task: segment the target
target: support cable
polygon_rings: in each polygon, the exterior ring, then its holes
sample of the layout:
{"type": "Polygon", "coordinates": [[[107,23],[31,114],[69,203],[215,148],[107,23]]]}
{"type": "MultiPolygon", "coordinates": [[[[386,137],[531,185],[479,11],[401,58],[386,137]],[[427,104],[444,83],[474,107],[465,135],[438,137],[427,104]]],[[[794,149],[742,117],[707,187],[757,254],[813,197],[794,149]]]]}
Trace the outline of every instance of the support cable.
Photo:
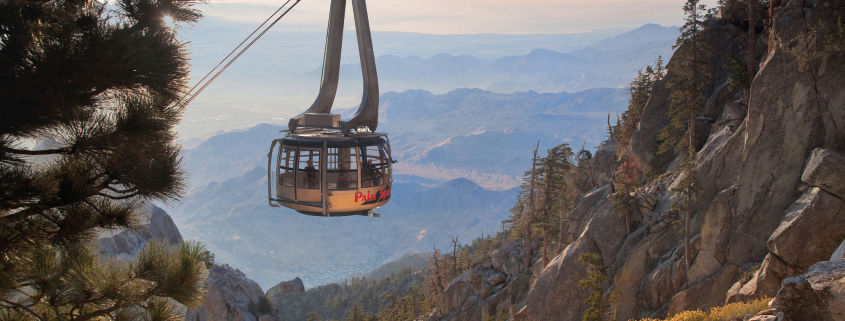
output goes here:
{"type": "Polygon", "coordinates": [[[192,91],[227,59],[263,26],[288,4],[292,0],[289,0],[275,12],[239,45],[228,55],[187,93],[182,98],[177,104],[181,104],[183,107],[188,105],[195,98],[211,83],[259,39],[277,23],[282,18],[298,4],[302,0],[297,0],[258,35],[234,57],[210,79],[201,86],[195,93],[191,94],[192,91]],[[185,97],[189,97],[186,102],[185,97]]]}

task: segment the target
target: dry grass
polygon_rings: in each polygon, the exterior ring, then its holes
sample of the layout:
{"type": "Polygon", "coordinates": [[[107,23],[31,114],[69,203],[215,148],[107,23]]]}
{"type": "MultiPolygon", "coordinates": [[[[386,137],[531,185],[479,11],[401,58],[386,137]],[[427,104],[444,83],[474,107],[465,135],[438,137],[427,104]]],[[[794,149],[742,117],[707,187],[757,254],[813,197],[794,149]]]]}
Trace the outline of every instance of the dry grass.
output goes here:
{"type": "Polygon", "coordinates": [[[749,314],[753,315],[760,311],[768,309],[768,303],[772,298],[763,298],[755,301],[747,302],[732,303],[721,307],[717,307],[713,308],[707,313],[698,310],[692,311],[686,311],[664,320],[656,319],[644,319],[641,321],[722,321],[741,320],[745,315],[749,314]]]}

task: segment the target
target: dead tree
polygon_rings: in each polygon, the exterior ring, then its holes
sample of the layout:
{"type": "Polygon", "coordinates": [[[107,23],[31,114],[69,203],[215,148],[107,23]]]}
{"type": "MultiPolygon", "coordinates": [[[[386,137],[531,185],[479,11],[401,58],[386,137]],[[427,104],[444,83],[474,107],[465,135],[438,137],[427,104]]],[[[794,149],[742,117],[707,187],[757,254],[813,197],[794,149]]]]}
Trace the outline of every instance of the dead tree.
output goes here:
{"type": "Polygon", "coordinates": [[[453,273],[454,277],[459,275],[458,260],[457,252],[456,252],[458,245],[458,237],[460,236],[454,236],[450,238],[453,246],[453,273]]]}
{"type": "Polygon", "coordinates": [[[433,251],[432,255],[429,259],[429,265],[434,275],[427,277],[430,281],[432,285],[434,293],[435,298],[439,296],[442,292],[444,288],[443,285],[443,279],[442,272],[444,272],[444,269],[442,261],[439,257],[440,251],[433,246],[433,251]]]}
{"type": "MultiPolygon", "coordinates": [[[[594,181],[593,174],[593,168],[591,160],[587,159],[589,160],[586,160],[587,164],[587,168],[589,177],[590,186],[588,187],[588,191],[593,189],[597,187],[597,183],[594,181]]],[[[582,137],[583,144],[581,150],[585,150],[585,144],[586,146],[585,138],[582,137]]]]}
{"type": "Polygon", "coordinates": [[[526,269],[530,268],[531,262],[531,249],[532,239],[531,218],[536,209],[535,183],[536,179],[536,167],[538,158],[539,140],[535,146],[533,155],[531,175],[529,183],[529,193],[525,211],[523,212],[524,236],[524,246],[525,252],[524,263],[526,269]]]}

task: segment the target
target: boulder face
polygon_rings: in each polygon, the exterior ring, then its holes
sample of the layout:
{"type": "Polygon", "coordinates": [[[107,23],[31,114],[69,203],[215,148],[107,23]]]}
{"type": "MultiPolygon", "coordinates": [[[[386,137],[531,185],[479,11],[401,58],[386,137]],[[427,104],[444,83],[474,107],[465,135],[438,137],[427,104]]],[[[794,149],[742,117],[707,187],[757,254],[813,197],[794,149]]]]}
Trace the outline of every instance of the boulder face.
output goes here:
{"type": "Polygon", "coordinates": [[[298,276],[292,280],[283,282],[281,282],[275,286],[269,289],[266,294],[269,298],[277,294],[296,293],[304,293],[305,291],[304,285],[302,280],[298,276]]]}
{"type": "Polygon", "coordinates": [[[845,177],[845,155],[830,149],[816,148],[812,153],[809,161],[802,175],[802,181],[812,186],[816,186],[842,199],[845,199],[845,180],[842,179],[845,177]]]}
{"type": "Polygon", "coordinates": [[[277,312],[258,284],[245,276],[241,271],[231,268],[228,264],[220,265],[215,264],[209,271],[206,300],[202,307],[195,310],[189,310],[184,320],[189,321],[257,321],[261,318],[274,320],[278,320],[277,312]]]}
{"type": "Polygon", "coordinates": [[[611,182],[613,175],[617,165],[616,152],[617,145],[615,140],[611,139],[604,142],[603,143],[596,152],[591,161],[593,171],[591,179],[595,186],[602,186],[610,182],[611,182]]]}
{"type": "Polygon", "coordinates": [[[610,201],[605,200],[598,203],[587,215],[593,216],[580,237],[553,260],[549,264],[539,275],[528,293],[525,309],[518,314],[518,320],[580,320],[583,313],[587,307],[584,302],[590,292],[578,287],[578,281],[587,277],[587,266],[576,261],[582,254],[593,253],[600,254],[606,266],[611,266],[616,258],[616,254],[622,246],[625,239],[625,219],[611,212],[610,201]]]}
{"type": "Polygon", "coordinates": [[[845,320],[845,280],[845,260],[827,261],[816,263],[802,275],[784,280],[782,287],[779,291],[773,304],[779,311],[783,313],[786,320],[799,321],[838,321],[845,320]]]}
{"type": "Polygon", "coordinates": [[[813,187],[804,193],[787,211],[780,225],[772,234],[767,243],[771,252],[779,257],[787,264],[804,271],[817,262],[827,260],[845,238],[845,229],[839,228],[827,228],[840,225],[845,214],[845,201],[817,187],[813,187]]]}
{"type": "MultiPolygon", "coordinates": [[[[275,321],[279,320],[276,310],[265,296],[259,285],[248,278],[241,272],[226,265],[215,265],[209,270],[206,300],[203,306],[196,310],[187,310],[185,321],[223,320],[228,321],[275,321]]],[[[96,241],[100,253],[107,256],[130,260],[150,241],[160,241],[177,247],[182,241],[181,234],[171,218],[164,210],[151,204],[144,206],[144,213],[142,219],[146,221],[138,230],[129,230],[101,235],[96,241]]],[[[292,289],[296,290],[297,280],[299,288],[304,291],[301,280],[298,278],[289,282],[292,289]]]]}
{"type": "Polygon", "coordinates": [[[798,270],[788,265],[775,255],[771,253],[766,256],[761,264],[760,268],[752,274],[751,279],[746,282],[742,280],[736,282],[728,292],[726,302],[728,303],[749,301],[765,297],[771,297],[780,290],[782,279],[800,274],[798,270]]]}
{"type": "Polygon", "coordinates": [[[131,230],[103,234],[96,241],[99,252],[104,255],[124,259],[129,259],[133,257],[151,240],[159,240],[171,245],[177,245],[181,243],[182,239],[181,234],[170,216],[162,209],[152,204],[148,204],[143,209],[144,213],[142,219],[147,222],[142,225],[140,229],[135,231],[131,230]]]}
{"type": "MultiPolygon", "coordinates": [[[[523,301],[530,285],[532,270],[525,269],[523,260],[524,250],[521,244],[517,244],[506,239],[502,246],[491,254],[491,258],[476,263],[472,269],[466,271],[450,282],[440,295],[434,310],[427,320],[485,320],[489,315],[496,319],[501,316],[501,311],[510,309],[523,301]]],[[[532,260],[535,268],[540,266],[539,260],[541,253],[535,249],[532,253],[532,260]]]]}

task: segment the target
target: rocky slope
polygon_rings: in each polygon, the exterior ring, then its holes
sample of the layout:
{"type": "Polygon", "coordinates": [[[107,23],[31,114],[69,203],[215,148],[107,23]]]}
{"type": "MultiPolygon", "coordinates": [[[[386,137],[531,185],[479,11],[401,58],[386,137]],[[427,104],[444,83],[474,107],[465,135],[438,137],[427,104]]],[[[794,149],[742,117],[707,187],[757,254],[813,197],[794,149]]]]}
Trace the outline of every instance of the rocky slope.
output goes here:
{"type": "Polygon", "coordinates": [[[101,254],[112,257],[117,257],[123,259],[129,259],[133,257],[151,240],[159,240],[171,245],[177,245],[181,243],[182,237],[180,232],[169,215],[162,209],[149,203],[143,210],[144,214],[141,219],[146,222],[139,230],[131,230],[109,233],[105,233],[96,240],[96,244],[101,254]]]}
{"type": "MultiPolygon", "coordinates": [[[[279,320],[277,312],[258,284],[248,278],[241,272],[226,265],[215,265],[209,270],[206,301],[204,305],[195,311],[190,310],[186,311],[186,320],[193,321],[199,320],[254,321],[270,321],[279,320]]],[[[182,241],[182,235],[169,215],[162,209],[149,203],[143,210],[144,214],[142,220],[147,221],[137,230],[130,230],[102,235],[95,241],[100,253],[107,256],[130,260],[149,242],[154,241],[164,242],[173,246],[178,246],[182,241]]]]}
{"type": "MultiPolygon", "coordinates": [[[[839,261],[827,262],[845,237],[841,219],[845,206],[843,173],[845,166],[845,99],[845,53],[812,49],[801,54],[799,45],[806,35],[818,34],[819,26],[834,25],[843,17],[843,1],[824,0],[802,1],[790,0],[775,8],[771,38],[766,32],[759,41],[770,40],[746,100],[740,92],[730,92],[726,83],[728,72],[721,67],[728,54],[741,52],[735,40],[720,42],[714,53],[715,66],[708,83],[708,103],[699,127],[700,148],[695,161],[702,188],[692,207],[692,266],[686,269],[678,214],[670,206],[680,196],[671,190],[682,179],[672,170],[679,161],[655,155],[656,133],[668,123],[668,92],[664,82],[658,83],[630,145],[618,147],[635,154],[643,165],[667,172],[636,192],[643,206],[630,235],[626,233],[624,218],[611,213],[610,184],[585,195],[579,205],[567,217],[572,242],[546,267],[508,274],[503,287],[491,288],[489,274],[506,269],[483,263],[451,282],[429,320],[479,320],[506,307],[517,320],[580,320],[586,308],[587,292],[576,285],[587,273],[584,265],[575,261],[583,253],[598,253],[606,268],[605,296],[615,292],[620,296],[615,308],[618,320],[648,317],[664,317],[686,310],[707,309],[727,302],[777,296],[773,306],[788,320],[841,320],[845,269],[839,261]]],[[[735,39],[744,32],[732,24],[711,24],[706,31],[715,39],[735,39]]]]}
{"type": "Polygon", "coordinates": [[[185,236],[198,239],[214,253],[218,262],[225,262],[243,271],[267,290],[281,281],[301,277],[307,288],[339,281],[353,275],[360,275],[377,267],[386,261],[396,259],[408,253],[431,252],[433,244],[442,249],[448,245],[449,236],[462,235],[461,240],[500,228],[502,219],[506,218],[515,198],[516,190],[494,191],[485,189],[466,179],[456,179],[429,189],[415,183],[393,183],[394,192],[391,202],[377,210],[383,217],[370,219],[363,217],[340,217],[329,219],[298,214],[291,210],[268,207],[266,201],[266,170],[260,168],[241,177],[197,188],[188,195],[174,212],[174,218],[185,236]]]}
{"type": "Polygon", "coordinates": [[[244,273],[227,265],[215,265],[209,271],[206,299],[204,305],[198,309],[188,311],[185,318],[186,321],[273,321],[280,320],[278,312],[257,283],[246,277],[244,273]]]}

